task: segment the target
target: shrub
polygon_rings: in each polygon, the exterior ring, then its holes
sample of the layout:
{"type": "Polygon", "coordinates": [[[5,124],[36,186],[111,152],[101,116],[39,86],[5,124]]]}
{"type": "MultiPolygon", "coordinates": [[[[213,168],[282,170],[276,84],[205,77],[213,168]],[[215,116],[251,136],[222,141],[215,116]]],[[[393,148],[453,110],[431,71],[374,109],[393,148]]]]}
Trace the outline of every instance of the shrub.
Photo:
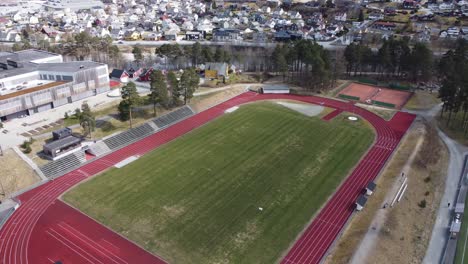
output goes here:
{"type": "Polygon", "coordinates": [[[23,152],[27,154],[30,153],[31,153],[32,149],[30,145],[29,144],[25,147],[27,148],[24,148],[23,152]]]}
{"type": "Polygon", "coordinates": [[[427,203],[425,199],[424,199],[418,203],[418,206],[421,208],[425,208],[427,203]]]}
{"type": "Polygon", "coordinates": [[[19,146],[24,149],[26,149],[29,145],[30,147],[30,142],[27,140],[26,140],[19,146]]]}
{"type": "Polygon", "coordinates": [[[430,182],[431,181],[431,177],[429,176],[425,178],[424,181],[426,183],[430,182]]]}
{"type": "Polygon", "coordinates": [[[431,193],[428,191],[427,191],[425,192],[425,196],[427,196],[431,193]]]}
{"type": "Polygon", "coordinates": [[[64,119],[68,119],[69,117],[68,113],[66,112],[65,111],[64,118],[64,119]]]}

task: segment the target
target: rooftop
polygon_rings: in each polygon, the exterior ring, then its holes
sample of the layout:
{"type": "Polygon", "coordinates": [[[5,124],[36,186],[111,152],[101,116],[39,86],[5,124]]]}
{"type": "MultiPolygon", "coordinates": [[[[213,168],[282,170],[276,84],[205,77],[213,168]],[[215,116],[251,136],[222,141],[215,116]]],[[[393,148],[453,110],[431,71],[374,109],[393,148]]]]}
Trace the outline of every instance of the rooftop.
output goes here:
{"type": "Polygon", "coordinates": [[[32,88],[26,89],[11,93],[0,96],[0,100],[3,100],[16,97],[17,96],[26,94],[42,90],[50,88],[66,83],[67,82],[52,82],[44,85],[37,86],[32,88]]]}
{"type": "Polygon", "coordinates": [[[57,149],[64,148],[68,146],[76,144],[81,142],[81,139],[77,137],[73,136],[69,136],[64,138],[56,140],[53,141],[44,145],[44,148],[48,149],[52,151],[56,150],[57,149]]]}
{"type": "Polygon", "coordinates": [[[88,61],[70,61],[72,62],[54,63],[46,63],[38,64],[38,70],[49,71],[55,71],[73,73],[83,70],[91,68],[95,68],[95,67],[104,65],[104,64],[96,62],[88,61]]]}

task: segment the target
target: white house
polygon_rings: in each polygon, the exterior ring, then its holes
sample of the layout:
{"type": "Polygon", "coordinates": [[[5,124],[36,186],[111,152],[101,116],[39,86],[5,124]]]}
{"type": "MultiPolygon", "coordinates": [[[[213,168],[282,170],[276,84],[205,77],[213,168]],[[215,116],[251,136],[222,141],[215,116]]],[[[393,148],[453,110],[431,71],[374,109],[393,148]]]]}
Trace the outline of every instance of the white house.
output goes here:
{"type": "Polygon", "coordinates": [[[336,13],[334,19],[336,20],[334,21],[338,21],[345,22],[347,19],[347,13],[345,12],[340,12],[336,13]]]}

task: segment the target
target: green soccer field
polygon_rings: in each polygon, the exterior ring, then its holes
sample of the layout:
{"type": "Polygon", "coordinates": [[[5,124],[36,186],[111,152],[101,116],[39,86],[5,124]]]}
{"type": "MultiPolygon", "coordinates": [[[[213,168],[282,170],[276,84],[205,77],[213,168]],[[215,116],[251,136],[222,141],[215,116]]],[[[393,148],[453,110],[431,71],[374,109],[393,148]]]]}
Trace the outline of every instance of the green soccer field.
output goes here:
{"type": "Polygon", "coordinates": [[[273,263],[278,260],[370,146],[374,138],[374,132],[365,121],[352,122],[345,119],[343,113],[328,123],[317,117],[309,117],[270,102],[242,105],[236,112],[227,114],[192,132],[163,146],[120,169],[113,168],[73,189],[64,195],[64,200],[131,240],[172,263],[273,263]]]}

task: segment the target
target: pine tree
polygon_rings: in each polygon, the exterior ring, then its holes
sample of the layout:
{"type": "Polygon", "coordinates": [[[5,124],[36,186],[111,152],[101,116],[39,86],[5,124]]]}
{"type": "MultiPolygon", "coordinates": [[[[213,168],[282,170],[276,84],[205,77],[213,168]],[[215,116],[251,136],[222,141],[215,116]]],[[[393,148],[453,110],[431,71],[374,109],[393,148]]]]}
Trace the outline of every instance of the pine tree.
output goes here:
{"type": "Polygon", "coordinates": [[[183,73],[180,79],[180,87],[183,93],[184,99],[184,104],[188,104],[187,103],[193,96],[193,94],[198,87],[200,79],[194,68],[189,68],[191,69],[186,69],[183,73]]]}
{"type": "Polygon", "coordinates": [[[150,89],[151,93],[149,95],[149,99],[150,101],[153,105],[153,113],[155,117],[156,115],[156,107],[158,103],[164,107],[168,107],[168,96],[167,85],[165,81],[165,78],[161,71],[157,70],[159,71],[153,71],[150,77],[150,89]]]}
{"type": "Polygon", "coordinates": [[[137,106],[140,103],[141,99],[137,91],[136,85],[133,82],[129,82],[129,83],[122,87],[121,92],[122,100],[119,106],[119,112],[123,111],[123,114],[128,113],[128,117],[130,122],[130,128],[132,128],[132,115],[133,107],[137,106]]]}

